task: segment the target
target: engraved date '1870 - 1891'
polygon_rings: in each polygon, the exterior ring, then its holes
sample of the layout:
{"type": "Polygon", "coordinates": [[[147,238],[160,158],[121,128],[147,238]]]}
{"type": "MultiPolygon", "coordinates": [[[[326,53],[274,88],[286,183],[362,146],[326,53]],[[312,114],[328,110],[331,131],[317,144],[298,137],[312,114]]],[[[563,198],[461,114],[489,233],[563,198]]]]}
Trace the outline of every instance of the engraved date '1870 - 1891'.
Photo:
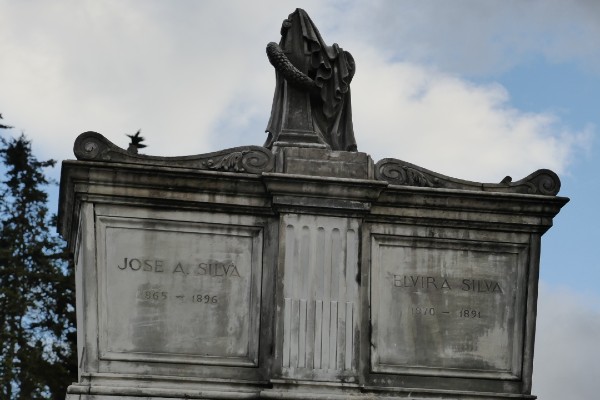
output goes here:
{"type": "Polygon", "coordinates": [[[435,307],[411,307],[410,310],[411,315],[415,317],[447,316],[449,317],[468,318],[472,319],[476,318],[478,319],[483,317],[481,310],[477,309],[466,308],[462,309],[454,310],[450,310],[446,309],[440,310],[435,307]]]}

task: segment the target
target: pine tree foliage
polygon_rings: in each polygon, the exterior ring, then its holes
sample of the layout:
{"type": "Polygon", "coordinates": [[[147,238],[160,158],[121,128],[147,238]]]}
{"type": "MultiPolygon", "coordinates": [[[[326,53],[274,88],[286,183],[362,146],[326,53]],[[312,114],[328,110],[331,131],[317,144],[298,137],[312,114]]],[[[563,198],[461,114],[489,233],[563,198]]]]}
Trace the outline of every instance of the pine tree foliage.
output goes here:
{"type": "Polygon", "coordinates": [[[53,228],[55,217],[48,214],[46,187],[49,183],[44,171],[55,164],[54,160],[40,161],[32,154],[31,143],[22,135],[16,138],[0,138],[0,160],[5,176],[0,185],[0,399],[64,399],[67,385],[76,379],[76,366],[73,268],[67,261],[65,246],[53,228]]]}

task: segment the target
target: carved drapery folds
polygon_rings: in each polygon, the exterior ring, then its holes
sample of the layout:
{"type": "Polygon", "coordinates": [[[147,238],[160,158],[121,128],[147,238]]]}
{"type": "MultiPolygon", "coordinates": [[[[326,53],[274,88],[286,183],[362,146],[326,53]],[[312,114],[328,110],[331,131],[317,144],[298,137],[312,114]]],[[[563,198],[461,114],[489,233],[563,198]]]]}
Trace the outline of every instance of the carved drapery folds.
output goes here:
{"type": "Polygon", "coordinates": [[[260,146],[245,146],[232,148],[210,153],[189,156],[171,157],[165,157],[151,156],[131,153],[115,145],[99,133],[89,131],[79,135],[74,144],[74,153],[78,160],[129,163],[145,165],[158,165],[174,167],[242,173],[259,174],[263,172],[269,172],[273,170],[274,162],[273,155],[270,150],[260,146]]]}
{"type": "Polygon", "coordinates": [[[357,151],[352,121],[350,85],[356,69],[353,57],[336,44],[329,46],[325,43],[316,26],[304,10],[296,9],[282,24],[280,44],[272,42],[267,45],[267,55],[276,72],[276,85],[270,117],[266,130],[269,133],[264,147],[272,148],[277,143],[285,143],[295,145],[310,143],[338,151],[357,151]]]}
{"type": "Polygon", "coordinates": [[[440,188],[477,191],[516,193],[554,196],[559,192],[561,184],[559,178],[553,171],[546,169],[541,169],[516,182],[512,182],[510,177],[504,178],[501,183],[481,183],[458,179],[446,176],[398,159],[386,158],[379,161],[375,166],[375,173],[376,179],[384,181],[394,185],[406,186],[440,188]]]}

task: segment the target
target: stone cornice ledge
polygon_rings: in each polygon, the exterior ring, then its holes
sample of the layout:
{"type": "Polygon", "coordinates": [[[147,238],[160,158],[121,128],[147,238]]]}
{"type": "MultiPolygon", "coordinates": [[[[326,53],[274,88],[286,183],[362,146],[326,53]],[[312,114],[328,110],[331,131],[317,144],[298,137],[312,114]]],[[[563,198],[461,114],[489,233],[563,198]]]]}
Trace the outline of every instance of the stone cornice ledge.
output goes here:
{"type": "Polygon", "coordinates": [[[396,207],[416,207],[428,209],[433,208],[443,210],[458,210],[487,211],[514,213],[540,213],[554,216],[570,199],[565,197],[515,193],[480,191],[469,190],[406,186],[390,184],[381,194],[375,203],[378,205],[396,207]]]}
{"type": "Polygon", "coordinates": [[[81,198],[85,198],[89,201],[100,202],[105,198],[123,203],[157,205],[168,204],[172,207],[197,207],[202,203],[214,208],[214,202],[236,210],[249,209],[259,213],[272,213],[260,175],[256,174],[201,170],[189,168],[131,163],[67,160],[62,162],[58,217],[58,229],[65,237],[69,237],[72,221],[77,219],[78,205],[81,198]]]}
{"type": "Polygon", "coordinates": [[[495,229],[544,232],[552,225],[552,220],[569,200],[565,197],[534,195],[515,193],[504,193],[393,185],[389,185],[372,204],[368,220],[382,222],[387,221],[424,224],[440,224],[444,225],[477,227],[484,229],[494,225],[495,229]]]}
{"type": "Polygon", "coordinates": [[[323,177],[282,173],[263,173],[262,175],[267,191],[274,195],[294,195],[306,197],[312,197],[364,201],[370,202],[376,200],[384,189],[388,187],[388,183],[374,180],[363,179],[337,178],[323,177]]]}

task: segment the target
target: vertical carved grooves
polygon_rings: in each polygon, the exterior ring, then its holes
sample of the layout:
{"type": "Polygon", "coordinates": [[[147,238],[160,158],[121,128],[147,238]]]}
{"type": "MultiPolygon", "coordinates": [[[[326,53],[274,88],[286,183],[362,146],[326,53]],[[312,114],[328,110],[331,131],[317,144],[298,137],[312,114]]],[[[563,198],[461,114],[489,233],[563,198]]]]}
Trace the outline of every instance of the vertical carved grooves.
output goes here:
{"type": "Polygon", "coordinates": [[[350,230],[342,233],[339,228],[328,229],[323,227],[311,228],[307,226],[297,227],[287,224],[286,231],[284,309],[283,368],[305,368],[327,370],[349,370],[353,368],[354,326],[356,317],[355,302],[358,291],[356,280],[356,255],[354,251],[347,252],[346,249],[355,249],[357,245],[356,231],[350,230]]]}
{"type": "MultiPolygon", "coordinates": [[[[294,228],[293,225],[286,225],[285,260],[285,264],[288,268],[284,276],[284,288],[289,292],[293,287],[293,273],[289,273],[295,270],[294,260],[295,242],[294,228]]],[[[284,328],[283,349],[282,362],[284,367],[288,367],[292,364],[290,360],[292,344],[291,336],[292,328],[292,303],[291,298],[286,297],[284,303],[284,328]]]]}

